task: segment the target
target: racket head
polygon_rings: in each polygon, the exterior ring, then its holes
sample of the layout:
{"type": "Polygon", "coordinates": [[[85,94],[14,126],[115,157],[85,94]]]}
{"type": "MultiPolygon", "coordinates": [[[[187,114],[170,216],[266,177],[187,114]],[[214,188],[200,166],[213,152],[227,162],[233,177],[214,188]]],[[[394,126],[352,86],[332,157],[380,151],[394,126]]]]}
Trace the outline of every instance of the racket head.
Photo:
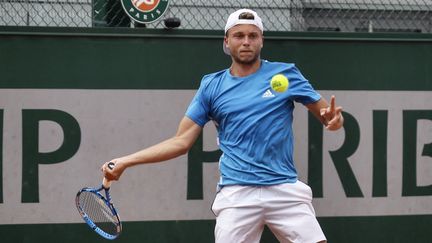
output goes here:
{"type": "Polygon", "coordinates": [[[120,234],[122,230],[121,222],[118,214],[114,206],[110,201],[109,189],[107,189],[101,186],[100,188],[84,188],[79,191],[76,196],[76,206],[80,214],[89,227],[93,229],[97,233],[101,236],[106,239],[113,240],[117,238],[120,234]],[[100,193],[104,189],[106,196],[105,197],[100,193]]]}

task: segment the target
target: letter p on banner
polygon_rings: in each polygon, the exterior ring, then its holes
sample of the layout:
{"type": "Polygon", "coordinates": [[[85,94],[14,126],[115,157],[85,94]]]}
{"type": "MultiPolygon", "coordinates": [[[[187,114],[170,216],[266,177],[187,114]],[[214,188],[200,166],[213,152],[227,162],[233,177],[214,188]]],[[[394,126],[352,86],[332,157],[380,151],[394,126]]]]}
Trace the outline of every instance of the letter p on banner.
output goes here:
{"type": "Polygon", "coordinates": [[[23,142],[23,156],[22,187],[22,196],[21,201],[24,203],[34,203],[39,202],[38,169],[38,164],[53,164],[62,162],[68,160],[77,152],[80,145],[81,137],[81,131],[77,120],[72,116],[64,111],[48,109],[44,110],[25,109],[22,110],[23,142]],[[63,129],[64,138],[61,145],[57,150],[49,152],[39,152],[39,122],[44,120],[57,123],[63,129]]]}

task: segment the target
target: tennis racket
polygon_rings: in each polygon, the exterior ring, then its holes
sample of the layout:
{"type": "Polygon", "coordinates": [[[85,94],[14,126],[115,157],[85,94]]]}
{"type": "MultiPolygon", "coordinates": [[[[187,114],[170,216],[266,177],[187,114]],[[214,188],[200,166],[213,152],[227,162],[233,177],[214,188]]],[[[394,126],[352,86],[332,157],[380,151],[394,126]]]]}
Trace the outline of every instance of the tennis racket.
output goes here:
{"type": "MultiPolygon", "coordinates": [[[[80,214],[89,227],[93,229],[98,234],[106,239],[113,240],[119,236],[122,230],[121,222],[117,211],[111,201],[111,197],[109,192],[111,181],[104,178],[101,186],[97,188],[93,188],[87,187],[80,190],[76,196],[76,205],[80,214]],[[105,196],[100,192],[104,191],[105,196]]],[[[115,164],[112,162],[108,163],[108,169],[113,169],[115,164]]]]}

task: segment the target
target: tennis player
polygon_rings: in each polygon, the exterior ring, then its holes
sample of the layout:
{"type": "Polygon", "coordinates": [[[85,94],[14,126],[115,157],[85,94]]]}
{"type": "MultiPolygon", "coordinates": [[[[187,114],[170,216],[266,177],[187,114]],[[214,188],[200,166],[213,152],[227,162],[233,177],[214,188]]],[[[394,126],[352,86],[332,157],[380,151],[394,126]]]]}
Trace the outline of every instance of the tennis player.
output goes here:
{"type": "Polygon", "coordinates": [[[331,97],[330,104],[315,90],[294,64],[267,61],[260,58],[260,53],[263,46],[263,24],[256,12],[248,9],[241,9],[231,14],[226,22],[223,48],[225,53],[231,56],[232,65],[224,70],[204,76],[197,92],[180,123],[176,135],[158,144],[129,155],[111,160],[116,164],[114,170],[106,170],[108,161],[102,167],[105,177],[117,181],[125,169],[134,165],[168,160],[187,153],[201,132],[205,124],[211,120],[217,126],[219,146],[223,153],[220,159],[220,180],[218,184],[218,190],[212,209],[216,217],[215,240],[219,243],[259,242],[264,226],[268,226],[280,242],[326,242],[326,238],[316,218],[312,202],[312,192],[310,187],[298,179],[293,159],[293,133],[292,129],[294,101],[306,106],[328,130],[337,130],[343,126],[342,108],[335,105],[335,96],[331,97]],[[284,92],[276,92],[271,89],[269,82],[273,76],[282,73],[289,81],[289,88],[284,92]]]}

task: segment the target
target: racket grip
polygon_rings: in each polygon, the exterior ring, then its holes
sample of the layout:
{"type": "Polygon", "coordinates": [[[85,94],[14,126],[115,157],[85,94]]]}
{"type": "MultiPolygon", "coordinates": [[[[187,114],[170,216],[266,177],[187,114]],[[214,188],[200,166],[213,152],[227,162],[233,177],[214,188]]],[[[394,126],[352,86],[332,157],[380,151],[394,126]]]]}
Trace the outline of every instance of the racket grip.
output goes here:
{"type": "Polygon", "coordinates": [[[107,178],[104,177],[102,183],[102,184],[105,189],[109,189],[112,183],[112,181],[107,179],[107,178]]]}
{"type": "MultiPolygon", "coordinates": [[[[108,179],[105,177],[104,176],[102,183],[102,184],[105,189],[109,189],[111,185],[112,181],[108,179]]],[[[115,164],[116,163],[110,162],[109,162],[107,166],[108,168],[108,169],[112,170],[114,168],[115,164]]]]}

